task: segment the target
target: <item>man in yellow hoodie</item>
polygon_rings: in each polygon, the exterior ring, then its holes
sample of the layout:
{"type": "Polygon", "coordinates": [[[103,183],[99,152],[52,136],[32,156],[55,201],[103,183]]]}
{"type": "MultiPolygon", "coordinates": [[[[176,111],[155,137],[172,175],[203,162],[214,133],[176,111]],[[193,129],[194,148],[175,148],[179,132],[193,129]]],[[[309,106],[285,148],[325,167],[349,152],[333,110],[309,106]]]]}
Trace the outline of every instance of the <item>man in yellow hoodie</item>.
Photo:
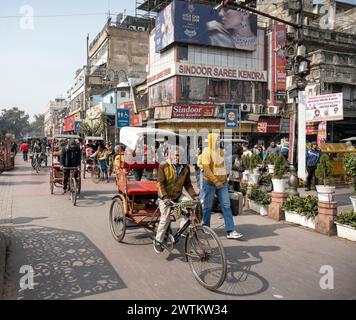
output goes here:
{"type": "Polygon", "coordinates": [[[202,163],[204,172],[203,189],[204,198],[203,215],[203,220],[205,225],[210,226],[211,212],[215,195],[217,195],[222,210],[228,239],[240,239],[243,235],[236,232],[231,207],[227,181],[227,175],[224,158],[224,151],[220,146],[220,139],[218,133],[213,133],[208,135],[208,147],[203,150],[202,157],[202,163]]]}

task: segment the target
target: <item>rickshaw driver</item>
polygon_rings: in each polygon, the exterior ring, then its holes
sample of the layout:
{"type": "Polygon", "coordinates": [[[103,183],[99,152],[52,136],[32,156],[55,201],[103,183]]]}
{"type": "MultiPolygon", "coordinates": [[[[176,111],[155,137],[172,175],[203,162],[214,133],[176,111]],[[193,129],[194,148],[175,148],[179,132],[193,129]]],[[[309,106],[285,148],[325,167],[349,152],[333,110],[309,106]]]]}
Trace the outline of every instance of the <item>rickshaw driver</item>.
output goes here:
{"type": "MultiPolygon", "coordinates": [[[[178,146],[171,146],[168,152],[168,159],[160,164],[158,171],[157,177],[158,197],[159,195],[158,203],[161,215],[159,224],[157,230],[156,238],[154,242],[154,249],[158,254],[164,251],[162,244],[170,223],[171,202],[182,202],[192,200],[183,194],[183,187],[184,187],[192,199],[196,199],[197,197],[190,178],[190,167],[186,164],[179,164],[179,156],[185,151],[178,146]]],[[[180,227],[183,227],[186,221],[186,218],[182,216],[182,221],[180,227]]]]}
{"type": "MultiPolygon", "coordinates": [[[[81,163],[81,159],[80,150],[77,146],[74,140],[70,140],[68,146],[63,148],[61,152],[60,161],[61,166],[65,168],[72,168],[76,167],[79,168],[81,163]]],[[[68,182],[70,174],[70,170],[66,169],[63,169],[63,193],[65,194],[67,190],[68,182]]],[[[79,177],[79,172],[77,169],[74,174],[76,181],[79,177]]]]}

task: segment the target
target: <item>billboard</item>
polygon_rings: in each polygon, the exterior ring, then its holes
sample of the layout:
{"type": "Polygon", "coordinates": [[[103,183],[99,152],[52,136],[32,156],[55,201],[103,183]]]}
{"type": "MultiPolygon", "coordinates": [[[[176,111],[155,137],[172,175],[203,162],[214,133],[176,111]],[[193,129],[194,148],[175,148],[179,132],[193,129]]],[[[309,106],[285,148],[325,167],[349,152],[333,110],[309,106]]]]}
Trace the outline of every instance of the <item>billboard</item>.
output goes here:
{"type": "Polygon", "coordinates": [[[308,98],[306,106],[306,122],[317,122],[328,121],[343,120],[344,116],[343,115],[343,93],[336,93],[330,94],[317,96],[308,98]]]}
{"type": "Polygon", "coordinates": [[[225,109],[225,125],[227,129],[239,128],[238,121],[238,110],[234,109],[225,109]]]}
{"type": "Polygon", "coordinates": [[[160,12],[156,20],[155,39],[155,44],[156,52],[160,52],[174,42],[203,45],[207,45],[226,48],[254,51],[257,45],[257,16],[243,11],[225,8],[218,10],[214,10],[212,6],[203,4],[198,4],[182,1],[175,1],[160,12]]]}

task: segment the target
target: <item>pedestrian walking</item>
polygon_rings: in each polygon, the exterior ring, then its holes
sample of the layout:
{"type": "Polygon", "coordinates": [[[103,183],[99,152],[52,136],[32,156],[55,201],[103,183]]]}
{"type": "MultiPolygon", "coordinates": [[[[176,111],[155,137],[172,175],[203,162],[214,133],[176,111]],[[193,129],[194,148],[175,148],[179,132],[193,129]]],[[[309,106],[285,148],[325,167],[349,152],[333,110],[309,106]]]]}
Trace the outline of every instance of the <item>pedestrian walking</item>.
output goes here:
{"type": "Polygon", "coordinates": [[[312,142],[312,148],[306,152],[306,167],[308,175],[307,180],[307,186],[306,191],[310,191],[313,178],[317,179],[316,178],[315,175],[315,171],[320,161],[321,156],[321,152],[318,150],[318,146],[316,142],[312,142]]]}
{"type": "Polygon", "coordinates": [[[28,160],[29,145],[26,141],[22,141],[24,142],[20,145],[20,151],[21,151],[23,155],[23,159],[26,163],[28,160]]]}
{"type": "Polygon", "coordinates": [[[274,140],[273,139],[270,143],[270,145],[267,150],[266,154],[266,158],[270,155],[268,154],[274,153],[278,156],[282,155],[281,154],[281,150],[276,144],[274,140]]]}

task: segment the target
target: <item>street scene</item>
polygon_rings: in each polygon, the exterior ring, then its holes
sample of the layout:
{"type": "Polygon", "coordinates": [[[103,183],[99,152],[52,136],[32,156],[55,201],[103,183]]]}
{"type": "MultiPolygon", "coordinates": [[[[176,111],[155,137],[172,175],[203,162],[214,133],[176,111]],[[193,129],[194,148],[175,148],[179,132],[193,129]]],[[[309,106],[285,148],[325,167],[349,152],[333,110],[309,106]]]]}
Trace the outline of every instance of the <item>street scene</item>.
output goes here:
{"type": "MultiPolygon", "coordinates": [[[[18,1],[1,5],[0,26],[8,26],[9,32],[0,32],[13,46],[2,47],[6,58],[0,64],[8,79],[1,79],[0,108],[0,300],[129,300],[138,302],[123,312],[129,315],[160,316],[160,309],[137,309],[139,301],[204,300],[219,312],[231,315],[219,302],[236,300],[356,300],[356,100],[356,1],[271,0],[247,1],[156,1],[142,0],[72,3],[64,1],[48,6],[42,0],[24,5],[18,1]],[[20,73],[24,76],[20,83],[14,74],[20,73]]],[[[184,314],[196,315],[194,307],[184,314]]]]}

